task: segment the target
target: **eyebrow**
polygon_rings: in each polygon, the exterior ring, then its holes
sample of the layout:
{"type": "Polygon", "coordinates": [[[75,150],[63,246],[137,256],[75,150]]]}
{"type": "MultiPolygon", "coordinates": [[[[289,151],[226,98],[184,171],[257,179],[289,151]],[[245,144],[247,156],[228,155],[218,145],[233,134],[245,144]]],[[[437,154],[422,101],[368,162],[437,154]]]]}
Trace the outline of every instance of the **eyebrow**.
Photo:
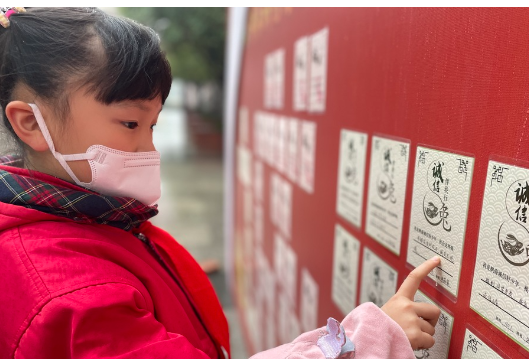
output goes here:
{"type": "MultiPolygon", "coordinates": [[[[134,107],[138,108],[143,111],[146,112],[150,109],[149,108],[141,103],[130,101],[126,101],[128,102],[123,102],[115,103],[114,105],[118,107],[134,107]]],[[[160,105],[160,109],[158,112],[159,114],[162,110],[163,108],[163,104],[161,107],[160,105]]]]}

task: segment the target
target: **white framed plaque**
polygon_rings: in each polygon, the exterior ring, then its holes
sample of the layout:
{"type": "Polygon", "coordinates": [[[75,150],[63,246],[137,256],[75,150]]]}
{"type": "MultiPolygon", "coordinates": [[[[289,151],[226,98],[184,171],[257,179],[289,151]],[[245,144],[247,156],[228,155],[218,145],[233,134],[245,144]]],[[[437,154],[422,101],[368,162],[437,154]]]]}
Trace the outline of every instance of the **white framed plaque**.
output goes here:
{"type": "Polygon", "coordinates": [[[529,351],[529,221],[527,217],[529,205],[529,169],[491,160],[489,161],[484,193],[476,259],[470,303],[471,308],[524,348],[529,351]]]}
{"type": "Polygon", "coordinates": [[[366,233],[399,256],[402,236],[402,228],[408,169],[409,153],[409,143],[378,136],[373,136],[372,144],[367,206],[366,233]]]}
{"type": "Polygon", "coordinates": [[[474,163],[474,158],[457,154],[418,146],[417,151],[412,199],[412,203],[407,258],[408,262],[416,267],[437,254],[442,258],[440,265],[428,275],[441,286],[448,290],[452,295],[457,296],[458,291],[463,249],[465,238],[468,208],[474,163]]]}

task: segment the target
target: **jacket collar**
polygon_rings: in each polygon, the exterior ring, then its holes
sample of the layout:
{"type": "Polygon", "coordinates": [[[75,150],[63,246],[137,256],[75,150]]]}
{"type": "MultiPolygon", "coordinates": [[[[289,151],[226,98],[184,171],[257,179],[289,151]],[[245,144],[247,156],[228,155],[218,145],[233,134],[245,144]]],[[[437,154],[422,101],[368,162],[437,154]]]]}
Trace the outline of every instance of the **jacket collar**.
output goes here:
{"type": "Polygon", "coordinates": [[[137,227],[157,214],[158,210],[156,206],[149,207],[132,198],[106,196],[46,174],[12,166],[17,163],[17,159],[13,157],[0,157],[0,202],[14,206],[20,206],[56,216],[70,219],[80,223],[105,224],[128,231],[137,227]]]}

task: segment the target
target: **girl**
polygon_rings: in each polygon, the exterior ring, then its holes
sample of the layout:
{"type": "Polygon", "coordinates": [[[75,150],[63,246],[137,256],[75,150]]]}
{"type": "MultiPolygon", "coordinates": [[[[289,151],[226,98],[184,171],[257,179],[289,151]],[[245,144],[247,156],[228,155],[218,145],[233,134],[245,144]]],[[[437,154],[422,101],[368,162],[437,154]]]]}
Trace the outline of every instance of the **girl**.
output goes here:
{"type": "MultiPolygon", "coordinates": [[[[160,158],[153,145],[152,131],[170,88],[172,73],[153,30],[128,20],[114,17],[95,9],[17,8],[2,8],[0,39],[0,100],[4,125],[18,146],[20,156],[2,157],[0,171],[0,358],[229,358],[228,326],[217,298],[205,274],[189,254],[166,232],[152,225],[148,219],[157,214],[156,203],[160,196],[160,158]]],[[[340,323],[330,318],[327,326],[301,335],[291,343],[258,354],[253,358],[351,358],[356,354],[356,358],[414,358],[412,349],[431,347],[439,310],[436,306],[412,302],[421,280],[440,262],[435,258],[417,267],[404,282],[395,296],[380,309],[371,303],[360,305],[340,323]]]]}

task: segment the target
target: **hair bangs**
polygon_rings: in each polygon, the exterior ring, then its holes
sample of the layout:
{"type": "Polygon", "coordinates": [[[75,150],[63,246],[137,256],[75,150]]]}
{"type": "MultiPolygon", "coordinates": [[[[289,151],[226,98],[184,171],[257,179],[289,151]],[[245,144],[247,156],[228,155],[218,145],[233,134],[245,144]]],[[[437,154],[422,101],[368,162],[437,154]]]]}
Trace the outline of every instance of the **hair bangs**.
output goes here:
{"type": "Polygon", "coordinates": [[[94,55],[99,57],[101,66],[90,76],[88,81],[90,91],[94,93],[97,100],[107,104],[128,100],[151,100],[160,96],[163,104],[169,94],[172,82],[170,66],[165,55],[161,50],[158,35],[151,29],[127,19],[107,16],[103,18],[96,28],[99,41],[98,49],[94,55]]]}

